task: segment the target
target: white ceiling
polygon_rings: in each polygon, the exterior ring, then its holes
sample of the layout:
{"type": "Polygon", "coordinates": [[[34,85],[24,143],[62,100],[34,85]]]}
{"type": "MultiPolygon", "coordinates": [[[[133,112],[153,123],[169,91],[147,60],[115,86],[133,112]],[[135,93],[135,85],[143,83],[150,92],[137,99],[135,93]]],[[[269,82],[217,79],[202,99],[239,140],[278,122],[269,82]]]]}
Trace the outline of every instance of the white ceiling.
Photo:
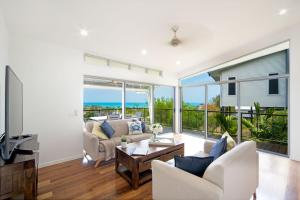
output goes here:
{"type": "Polygon", "coordinates": [[[0,0],[0,8],[3,12],[9,30],[42,40],[81,49],[88,52],[113,59],[177,73],[181,72],[186,69],[222,54],[227,51],[235,49],[257,39],[276,31],[292,25],[300,21],[300,0],[294,0],[184,0],[79,0],[0,0]],[[183,44],[177,47],[171,47],[168,43],[173,35],[169,28],[175,24],[179,26],[178,38],[183,39],[183,44]],[[90,34],[84,38],[78,33],[81,28],[86,28],[90,34]],[[283,16],[278,15],[279,10],[284,8],[288,10],[287,14],[283,16]],[[142,48],[149,52],[145,57],[141,53],[142,48]],[[181,60],[181,65],[176,65],[177,60],[181,60]]]}

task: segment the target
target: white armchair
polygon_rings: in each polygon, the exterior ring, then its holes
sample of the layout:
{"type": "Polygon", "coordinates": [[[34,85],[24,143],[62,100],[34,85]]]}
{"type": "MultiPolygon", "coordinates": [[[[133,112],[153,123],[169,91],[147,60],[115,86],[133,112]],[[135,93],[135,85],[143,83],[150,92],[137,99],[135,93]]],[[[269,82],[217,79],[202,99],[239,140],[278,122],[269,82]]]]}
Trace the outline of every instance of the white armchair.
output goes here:
{"type": "MultiPolygon", "coordinates": [[[[153,199],[158,200],[179,200],[183,199],[222,200],[233,200],[250,199],[255,192],[258,185],[258,154],[256,151],[256,142],[248,141],[240,144],[217,159],[207,168],[202,178],[193,175],[166,163],[156,160],[152,162],[152,180],[153,199]]],[[[212,142],[206,142],[203,149],[208,153],[213,143],[212,142]]]]}

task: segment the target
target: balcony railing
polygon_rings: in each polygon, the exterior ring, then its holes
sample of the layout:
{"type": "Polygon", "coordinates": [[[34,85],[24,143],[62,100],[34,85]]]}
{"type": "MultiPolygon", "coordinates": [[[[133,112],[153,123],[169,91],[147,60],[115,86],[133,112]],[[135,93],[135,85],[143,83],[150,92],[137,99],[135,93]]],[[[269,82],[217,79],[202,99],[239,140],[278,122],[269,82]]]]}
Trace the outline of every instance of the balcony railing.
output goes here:
{"type": "MultiPolygon", "coordinates": [[[[241,141],[252,140],[256,141],[259,149],[270,151],[282,154],[287,154],[288,118],[288,114],[278,114],[274,113],[270,114],[255,114],[255,112],[241,112],[241,141]]],[[[186,110],[182,109],[182,127],[184,132],[192,132],[205,136],[205,125],[206,121],[205,116],[205,110],[186,110]]],[[[208,129],[207,137],[211,138],[220,138],[225,131],[217,119],[217,115],[221,114],[225,116],[232,116],[231,121],[232,130],[237,130],[238,122],[238,112],[229,112],[208,110],[208,117],[207,121],[208,129]]],[[[154,122],[162,124],[165,130],[172,130],[173,124],[173,109],[163,108],[165,109],[154,108],[154,122]]],[[[104,107],[100,109],[84,109],[84,119],[87,120],[92,117],[103,116],[119,115],[121,119],[122,108],[109,109],[104,107]]],[[[125,118],[134,118],[132,117],[140,118],[149,124],[150,123],[149,110],[148,108],[126,108],[126,113],[125,118]]],[[[238,137],[236,133],[230,133],[234,140],[238,142],[238,137]]]]}
{"type": "Polygon", "coordinates": [[[155,108],[154,111],[154,122],[156,123],[160,123],[163,127],[167,127],[169,128],[173,127],[173,111],[175,111],[171,108],[165,108],[159,109],[161,108],[155,108]]]}
{"type": "MultiPolygon", "coordinates": [[[[288,118],[288,114],[278,114],[274,113],[270,114],[261,113],[256,115],[254,111],[250,112],[241,112],[241,141],[252,140],[256,141],[258,149],[261,149],[278,153],[283,154],[287,154],[288,118]]],[[[234,112],[214,111],[210,110],[206,112],[208,116],[207,123],[208,127],[207,138],[220,138],[225,131],[217,119],[217,115],[221,114],[225,116],[231,116],[230,120],[231,126],[231,130],[238,130],[238,112],[234,112]]],[[[205,110],[182,110],[182,127],[184,132],[191,132],[199,134],[205,137],[205,110]]],[[[236,142],[238,139],[237,131],[230,134],[236,142]]]]}
{"type": "MultiPolygon", "coordinates": [[[[108,119],[112,116],[113,116],[115,120],[117,115],[120,120],[122,118],[121,114],[123,109],[119,108],[99,108],[97,109],[93,108],[91,109],[88,108],[84,109],[84,120],[86,121],[95,117],[100,117],[98,116],[105,117],[100,119],[108,119]]],[[[168,132],[173,131],[173,109],[169,108],[157,109],[156,107],[154,110],[154,122],[157,123],[161,123],[164,128],[164,132],[168,132]]],[[[125,120],[126,119],[135,118],[139,118],[144,121],[148,124],[150,124],[149,108],[126,108],[125,120]]]]}
{"type": "MultiPolygon", "coordinates": [[[[122,109],[120,108],[96,108],[98,109],[92,108],[93,109],[86,108],[88,109],[84,109],[84,119],[85,121],[94,117],[98,117],[100,116],[105,117],[105,115],[108,119],[111,117],[116,118],[116,116],[119,116],[119,118],[122,118],[121,112],[122,114],[122,109]]],[[[149,122],[149,109],[147,108],[126,108],[125,120],[127,118],[140,118],[145,121],[148,122],[149,122]]]]}

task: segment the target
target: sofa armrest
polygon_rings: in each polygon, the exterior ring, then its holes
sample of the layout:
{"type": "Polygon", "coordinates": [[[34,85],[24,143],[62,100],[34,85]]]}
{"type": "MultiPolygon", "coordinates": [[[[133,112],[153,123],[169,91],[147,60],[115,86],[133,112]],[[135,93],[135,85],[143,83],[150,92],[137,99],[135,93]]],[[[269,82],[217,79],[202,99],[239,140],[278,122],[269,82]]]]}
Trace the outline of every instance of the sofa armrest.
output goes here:
{"type": "Polygon", "coordinates": [[[99,152],[99,141],[98,137],[89,132],[85,130],[83,132],[83,146],[85,151],[93,160],[97,160],[99,152]]]}
{"type": "Polygon", "coordinates": [[[152,166],[152,181],[153,199],[158,200],[162,199],[163,200],[167,200],[186,199],[188,196],[188,199],[199,199],[199,198],[207,200],[218,200],[222,199],[223,192],[221,188],[214,184],[204,179],[191,174],[184,171],[159,160],[155,160],[151,162],[152,166]]]}
{"type": "Polygon", "coordinates": [[[205,140],[204,145],[204,152],[208,154],[210,153],[212,147],[216,142],[217,141],[209,140],[205,140]]]}

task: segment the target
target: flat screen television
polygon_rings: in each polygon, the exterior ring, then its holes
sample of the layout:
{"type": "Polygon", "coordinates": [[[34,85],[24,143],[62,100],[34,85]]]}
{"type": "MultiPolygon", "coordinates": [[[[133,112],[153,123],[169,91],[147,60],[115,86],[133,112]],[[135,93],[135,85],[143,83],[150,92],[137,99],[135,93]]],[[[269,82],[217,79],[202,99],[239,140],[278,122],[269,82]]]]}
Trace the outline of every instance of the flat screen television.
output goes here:
{"type": "Polygon", "coordinates": [[[32,138],[30,135],[25,135],[27,136],[22,135],[23,131],[23,83],[9,66],[6,66],[5,73],[5,132],[1,136],[1,155],[2,159],[6,160],[10,159],[10,158],[14,151],[20,144],[32,138]]]}

